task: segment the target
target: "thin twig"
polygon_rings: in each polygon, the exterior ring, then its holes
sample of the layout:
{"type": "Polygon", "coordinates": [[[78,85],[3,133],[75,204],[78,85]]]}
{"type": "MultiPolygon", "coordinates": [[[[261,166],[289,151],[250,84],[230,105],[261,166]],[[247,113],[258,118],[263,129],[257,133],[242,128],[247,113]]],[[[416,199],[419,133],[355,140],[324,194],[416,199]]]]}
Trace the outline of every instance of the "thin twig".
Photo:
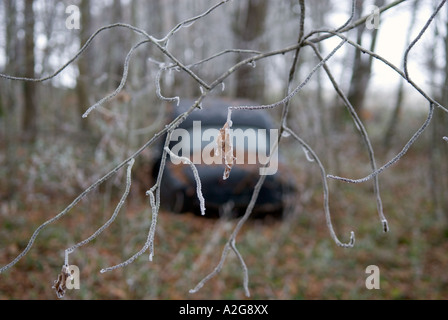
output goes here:
{"type": "Polygon", "coordinates": [[[336,29],[336,31],[340,31],[339,32],[343,30],[351,23],[355,15],[356,0],[352,0],[351,9],[351,13],[349,18],[343,25],[336,29]]]}
{"type": "MultiPolygon", "coordinates": [[[[359,19],[339,30],[337,29],[331,31],[339,32],[343,33],[353,29],[361,25],[362,24],[366,23],[367,19],[369,19],[371,15],[369,14],[359,19]]],[[[385,5],[378,9],[380,14],[408,0],[397,0],[389,4],[385,5]]],[[[330,38],[335,34],[331,35],[324,35],[308,40],[314,43],[317,43],[330,38]]],[[[305,40],[309,38],[314,34],[323,32],[325,30],[314,30],[304,37],[305,40]]]]}
{"type": "Polygon", "coordinates": [[[131,186],[131,176],[132,168],[136,160],[132,159],[128,162],[128,166],[126,176],[126,186],[125,190],[110,219],[105,223],[88,238],[80,242],[65,250],[65,265],[69,265],[68,260],[68,255],[74,252],[78,248],[88,243],[100,235],[104,230],[110,226],[115,219],[125,202],[129,194],[131,186]]]}
{"type": "Polygon", "coordinates": [[[164,46],[166,46],[169,39],[178,31],[183,27],[190,26],[196,21],[204,17],[209,14],[217,8],[224,4],[228,2],[230,0],[223,0],[210,8],[204,12],[203,13],[191,18],[185,20],[179,23],[172,29],[163,38],[159,39],[153,38],[157,42],[164,42],[164,46]]]}
{"type": "Polygon", "coordinates": [[[202,193],[202,187],[201,182],[197,168],[195,166],[191,160],[185,157],[182,157],[178,156],[171,151],[167,146],[163,149],[174,159],[180,160],[182,163],[190,165],[191,168],[197,185],[196,192],[197,190],[197,195],[200,205],[200,207],[201,215],[205,215],[205,200],[202,193]]]}
{"type": "Polygon", "coordinates": [[[189,65],[188,66],[189,68],[196,67],[204,63],[209,61],[226,54],[229,53],[236,53],[243,54],[241,53],[248,54],[254,54],[258,55],[262,54],[262,52],[254,50],[240,49],[227,49],[225,50],[224,50],[211,56],[189,65]]]}
{"type": "Polygon", "coordinates": [[[34,232],[24,250],[12,261],[8,264],[0,268],[0,274],[16,264],[19,261],[28,253],[35,241],[38,235],[44,228],[60,219],[76,206],[77,203],[100,185],[109,179],[131,160],[134,159],[150,146],[158,139],[165,134],[168,130],[172,130],[188,117],[188,116],[193,110],[197,108],[198,103],[204,98],[201,96],[197,103],[193,104],[188,110],[177,117],[168,125],[166,126],[157,133],[141,147],[128,158],[119,164],[114,168],[87,188],[80,194],[64,209],[57,215],[41,224],[34,232]]]}
{"type": "Polygon", "coordinates": [[[170,102],[173,101],[175,101],[177,106],[178,104],[179,106],[180,98],[179,96],[173,97],[164,97],[161,92],[161,88],[160,83],[162,73],[166,70],[167,70],[174,66],[172,64],[171,66],[167,66],[161,67],[157,74],[155,78],[156,94],[159,99],[170,102]]]}
{"type": "Polygon", "coordinates": [[[364,178],[357,179],[353,179],[345,178],[333,175],[329,175],[326,177],[333,179],[340,180],[345,182],[356,183],[361,183],[369,180],[377,176],[386,169],[394,164],[404,156],[404,155],[413,144],[420,136],[429,124],[432,118],[434,111],[434,104],[430,102],[429,111],[427,118],[423,124],[414,134],[411,138],[405,145],[401,151],[393,158],[384,165],[364,178]]]}
{"type": "MultiPolygon", "coordinates": [[[[295,50],[293,60],[289,71],[288,80],[286,88],[286,96],[290,94],[291,87],[297,67],[298,60],[301,48],[302,48],[304,34],[305,16],[305,4],[304,0],[299,2],[300,10],[299,33],[297,42],[301,45],[295,50]]],[[[282,124],[286,121],[289,110],[289,105],[290,99],[284,103],[282,114],[282,124]]],[[[282,132],[282,127],[281,130],[282,132]]]]}
{"type": "Polygon", "coordinates": [[[321,176],[323,187],[324,208],[327,226],[330,232],[331,236],[337,245],[346,248],[353,247],[355,242],[355,236],[352,230],[350,236],[350,241],[347,243],[342,243],[338,238],[334,230],[331,220],[331,216],[329,204],[329,191],[325,169],[317,155],[311,147],[292,130],[288,126],[283,126],[284,130],[290,134],[298,141],[303,148],[305,148],[314,159],[318,166],[321,172],[321,176]]]}
{"type": "MultiPolygon", "coordinates": [[[[103,273],[115,270],[116,269],[124,267],[130,264],[136,260],[140,256],[150,247],[150,251],[149,260],[152,261],[153,255],[153,243],[155,231],[154,232],[157,220],[157,216],[159,211],[160,201],[159,194],[156,196],[154,196],[154,189],[159,190],[158,185],[159,187],[161,177],[163,173],[164,165],[165,165],[166,153],[164,152],[162,156],[161,167],[159,172],[157,181],[153,187],[146,192],[150,197],[150,202],[152,214],[152,220],[149,233],[148,234],[147,239],[143,247],[139,251],[123,262],[113,266],[101,269],[100,272],[103,273]]],[[[170,134],[168,134],[165,141],[165,145],[168,145],[170,134]]]]}
{"type": "Polygon", "coordinates": [[[293,91],[280,101],[270,104],[264,105],[250,106],[246,105],[234,106],[228,107],[235,110],[240,109],[248,110],[269,109],[275,108],[284,104],[293,98],[299,91],[303,89],[312,77],[317,70],[337,52],[344,44],[347,40],[342,40],[328,55],[315,66],[307,76],[293,91]]]}
{"type": "Polygon", "coordinates": [[[405,77],[407,79],[409,79],[408,67],[408,63],[407,61],[408,55],[413,46],[419,41],[435,17],[444,4],[445,4],[446,0],[442,0],[436,9],[427,21],[422,29],[417,36],[409,45],[405,51],[403,60],[403,64],[405,77]]]}
{"type": "MultiPolygon", "coordinates": [[[[370,160],[370,164],[373,171],[377,171],[377,168],[373,148],[370,139],[366,130],[356,111],[352,105],[347,97],[340,88],[333,76],[327,64],[324,64],[323,67],[325,71],[335,90],[340,97],[343,101],[351,116],[356,126],[359,131],[366,146],[370,160]]],[[[388,232],[389,230],[387,220],[384,215],[382,202],[380,192],[378,177],[374,177],[374,191],[376,198],[377,205],[377,209],[384,232],[388,232]]],[[[308,43],[313,49],[315,53],[320,60],[324,60],[322,56],[316,45],[312,43],[308,43]]]]}
{"type": "Polygon", "coordinates": [[[246,297],[250,297],[250,293],[248,285],[249,283],[248,269],[242,256],[236,247],[235,240],[236,239],[233,239],[230,244],[231,247],[234,252],[238,258],[239,261],[243,270],[243,285],[245,292],[246,297]]]}
{"type": "Polygon", "coordinates": [[[407,79],[403,71],[402,71],[392,63],[383,57],[367,49],[355,42],[349,39],[344,35],[339,32],[328,30],[322,30],[318,32],[329,33],[337,36],[342,39],[346,40],[348,44],[353,46],[364,53],[369,55],[378,60],[382,62],[393,70],[399,75],[403,78],[427,100],[431,103],[438,107],[443,111],[448,113],[448,109],[432,98],[411,79],[407,79]]]}
{"type": "Polygon", "coordinates": [[[130,25],[120,23],[116,23],[102,27],[95,31],[77,53],[62,66],[59,68],[52,74],[48,76],[39,78],[33,78],[14,76],[9,75],[0,73],[0,77],[6,79],[20,81],[39,82],[43,82],[51,79],[55,77],[65,69],[73,62],[84,52],[94,39],[97,36],[103,31],[118,27],[123,27],[131,30],[135,32],[148,38],[150,37],[144,30],[134,27],[130,25]]]}
{"type": "Polygon", "coordinates": [[[113,92],[108,95],[104,97],[93,105],[88,108],[82,116],[82,118],[86,118],[90,113],[92,111],[98,107],[109,101],[119,94],[125,85],[126,83],[129,69],[129,65],[130,59],[134,51],[141,45],[150,42],[150,40],[143,40],[132,47],[130,51],[128,53],[125,59],[123,71],[123,74],[119,85],[114,92],[113,92]]]}

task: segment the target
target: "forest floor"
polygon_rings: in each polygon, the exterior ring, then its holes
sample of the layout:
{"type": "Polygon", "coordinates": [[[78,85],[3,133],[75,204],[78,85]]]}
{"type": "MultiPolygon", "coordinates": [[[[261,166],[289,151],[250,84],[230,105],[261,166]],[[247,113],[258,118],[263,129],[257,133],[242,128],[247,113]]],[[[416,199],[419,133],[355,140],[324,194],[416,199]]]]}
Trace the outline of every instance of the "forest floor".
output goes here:
{"type": "MultiPolygon", "coordinates": [[[[448,299],[448,226],[436,213],[430,200],[430,193],[424,168],[428,163],[424,141],[411,148],[404,158],[379,179],[385,214],[389,222],[390,232],[383,233],[377,211],[371,183],[357,185],[334,182],[330,183],[332,219],[337,235],[342,242],[347,242],[351,231],[355,231],[356,241],[354,248],[339,248],[331,238],[326,224],[322,204],[322,191],[317,168],[306,172],[316,180],[312,187],[302,188],[288,220],[249,220],[238,235],[236,244],[249,270],[250,299],[448,299]],[[380,289],[370,289],[366,287],[366,268],[371,265],[378,266],[380,273],[380,289]]],[[[161,210],[157,225],[154,260],[150,263],[147,252],[127,267],[101,274],[99,269],[120,263],[141,249],[146,240],[151,221],[149,202],[138,188],[133,188],[130,198],[114,223],[95,240],[71,254],[69,263],[80,268],[80,290],[67,290],[64,299],[245,299],[242,267],[233,251],[229,254],[220,273],[195,294],[188,292],[218,264],[224,246],[237,221],[204,218],[189,214],[175,214],[161,210]]],[[[103,199],[99,190],[82,201],[64,217],[42,230],[28,254],[12,268],[0,275],[0,299],[58,299],[52,287],[64,262],[64,250],[89,236],[111,216],[119,196],[103,199]]],[[[22,251],[36,228],[66,207],[75,197],[52,196],[27,202],[2,203],[0,215],[0,267],[10,262],[22,251]]],[[[349,166],[352,177],[365,169],[364,163],[358,171],[352,166],[358,162],[352,156],[349,161],[341,162],[341,170],[349,166]]],[[[298,173],[298,180],[304,182],[307,178],[298,173]]]]}

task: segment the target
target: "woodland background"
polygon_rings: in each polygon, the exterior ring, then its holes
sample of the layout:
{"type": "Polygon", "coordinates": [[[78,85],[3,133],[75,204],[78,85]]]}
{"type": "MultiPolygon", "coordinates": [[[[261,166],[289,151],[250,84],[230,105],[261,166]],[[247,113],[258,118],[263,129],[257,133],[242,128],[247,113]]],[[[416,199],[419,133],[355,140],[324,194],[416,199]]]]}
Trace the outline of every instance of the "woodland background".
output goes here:
{"type": "MultiPolygon", "coordinates": [[[[251,297],[257,299],[448,299],[448,144],[441,138],[448,135],[448,116],[437,109],[430,126],[399,162],[380,175],[381,195],[391,231],[384,235],[378,222],[371,184],[330,183],[334,225],[342,235],[354,230],[358,236],[355,248],[338,248],[329,237],[322,212],[322,188],[318,170],[307,161],[302,149],[288,139],[280,148],[298,184],[298,196],[283,220],[248,221],[237,241],[249,269],[251,297]],[[373,263],[381,269],[381,290],[365,289],[365,268],[373,263]]],[[[169,61],[155,46],[146,46],[133,54],[126,87],[119,95],[86,119],[81,117],[88,107],[115,89],[121,81],[124,60],[129,50],[136,42],[136,36],[127,29],[114,29],[100,34],[82,55],[54,78],[40,83],[0,79],[0,267],[8,263],[25,247],[32,232],[44,221],[55,215],[76,196],[141,145],[165,125],[165,104],[156,96],[155,81],[160,63],[169,61]]],[[[150,222],[150,212],[145,192],[151,185],[150,170],[155,154],[150,147],[136,160],[131,193],[124,210],[107,232],[77,253],[73,261],[81,269],[81,289],[69,291],[64,299],[244,299],[240,268],[236,258],[230,255],[221,273],[194,295],[187,293],[214,265],[235,221],[215,220],[162,212],[157,231],[157,255],[151,264],[144,257],[126,268],[103,275],[98,272],[101,267],[120,262],[141,246],[150,222]]],[[[0,4],[0,73],[31,78],[40,78],[51,74],[71,58],[99,27],[118,22],[134,25],[157,37],[162,37],[179,22],[203,12],[211,6],[210,1],[200,0],[128,1],[124,0],[74,1],[40,0],[3,0],[0,4]],[[66,7],[76,4],[81,12],[79,29],[68,29],[66,7]]],[[[329,62],[340,85],[361,117],[371,137],[378,163],[382,164],[397,154],[426,118],[428,103],[394,73],[370,56],[346,45],[329,62]]],[[[300,8],[298,1],[232,0],[170,38],[169,49],[187,65],[229,48],[266,51],[296,43],[300,8]]],[[[0,299],[56,299],[51,287],[60,269],[65,247],[92,234],[110,215],[122,191],[124,174],[120,173],[92,193],[65,217],[42,232],[28,255],[10,270],[0,276],[0,299]]],[[[322,158],[329,173],[355,177],[369,173],[369,160],[351,121],[323,71],[319,70],[304,90],[292,99],[289,122],[322,158]]],[[[383,13],[377,30],[362,25],[348,32],[348,37],[401,66],[404,51],[426,22],[440,1],[407,0],[383,13]]],[[[443,105],[448,107],[448,7],[446,3],[409,56],[410,72],[425,92],[443,105]]],[[[242,68],[226,80],[221,96],[250,98],[265,104],[280,100],[283,96],[293,53],[286,53],[242,68]]],[[[305,30],[336,27],[349,17],[351,1],[318,0],[306,2],[305,30]]],[[[161,85],[164,96],[194,97],[200,94],[199,85],[183,72],[169,71],[162,74],[161,85]]],[[[246,55],[240,53],[224,55],[197,68],[203,78],[212,80],[246,55]]],[[[313,50],[303,49],[300,55],[294,83],[299,83],[318,62],[313,50]]],[[[356,1],[355,19],[370,13],[372,4],[380,7],[392,1],[356,1]]],[[[326,53],[334,47],[334,38],[318,44],[326,53]]],[[[272,118],[281,119],[278,110],[271,110],[272,118]]]]}

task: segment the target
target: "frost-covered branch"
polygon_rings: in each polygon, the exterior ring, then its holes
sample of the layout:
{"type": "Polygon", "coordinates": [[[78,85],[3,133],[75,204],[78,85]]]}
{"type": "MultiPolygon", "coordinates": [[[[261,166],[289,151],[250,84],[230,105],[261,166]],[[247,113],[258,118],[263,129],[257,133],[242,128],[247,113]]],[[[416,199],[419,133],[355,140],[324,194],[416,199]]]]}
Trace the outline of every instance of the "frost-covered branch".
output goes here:
{"type": "Polygon", "coordinates": [[[339,180],[346,182],[355,183],[360,183],[365,182],[377,176],[382,172],[400,160],[409,149],[418,139],[430,123],[433,116],[434,110],[434,106],[431,102],[429,105],[429,110],[427,118],[423,124],[414,134],[411,138],[405,145],[399,153],[389,161],[381,167],[375,171],[363,178],[357,179],[353,179],[345,178],[333,175],[328,175],[328,178],[339,180]]]}
{"type": "Polygon", "coordinates": [[[182,157],[178,156],[171,151],[168,147],[163,148],[170,156],[172,158],[176,160],[180,160],[182,163],[190,165],[191,168],[196,182],[197,187],[196,189],[197,195],[200,205],[201,214],[205,216],[205,200],[202,193],[202,187],[201,182],[197,168],[195,166],[191,160],[185,157],[182,157]]]}
{"type": "MultiPolygon", "coordinates": [[[[369,137],[367,131],[364,126],[361,120],[347,97],[340,88],[326,63],[324,63],[323,67],[327,75],[335,90],[340,97],[343,101],[351,116],[357,129],[358,129],[367,148],[370,160],[370,164],[373,171],[377,171],[377,168],[373,148],[369,137]]],[[[388,222],[384,215],[382,202],[380,192],[378,177],[376,176],[374,179],[374,192],[376,197],[378,213],[382,224],[383,230],[385,232],[389,231],[388,222]]],[[[322,55],[315,44],[309,42],[308,44],[312,47],[315,53],[322,62],[323,59],[322,55]]]]}
{"type": "Polygon", "coordinates": [[[126,173],[126,188],[110,219],[105,223],[88,238],[80,242],[65,250],[65,265],[68,266],[69,264],[68,258],[69,254],[73,253],[76,249],[88,243],[99,236],[102,232],[112,224],[125,202],[129,194],[131,186],[131,176],[132,168],[136,160],[132,159],[128,163],[128,167],[126,173]]]}
{"type": "Polygon", "coordinates": [[[427,21],[422,29],[417,36],[409,45],[405,51],[404,56],[404,61],[403,65],[405,77],[407,79],[409,79],[408,64],[408,58],[407,60],[410,51],[415,44],[420,40],[424,33],[427,29],[445,3],[446,1],[447,0],[442,0],[433,13],[427,21]]]}
{"type": "Polygon", "coordinates": [[[291,135],[294,139],[298,141],[303,148],[310,154],[317,164],[321,172],[321,176],[322,180],[323,188],[324,208],[327,226],[330,232],[331,236],[337,245],[346,248],[353,247],[355,242],[355,236],[352,230],[350,236],[350,241],[347,243],[342,243],[338,238],[334,230],[331,220],[331,215],[329,203],[329,191],[326,173],[323,165],[319,158],[312,148],[292,130],[288,126],[283,126],[283,129],[291,135]]]}
{"type": "MultiPolygon", "coordinates": [[[[117,28],[127,29],[142,37],[128,52],[123,64],[124,68],[120,83],[116,89],[88,108],[82,117],[87,117],[95,108],[116,97],[126,84],[132,55],[142,44],[150,44],[156,47],[168,62],[164,63],[156,62],[159,68],[155,77],[155,95],[162,101],[179,102],[180,96],[166,97],[162,94],[160,82],[164,72],[173,70],[186,73],[199,87],[201,93],[196,101],[184,112],[175,118],[118,165],[83,191],[65,208],[58,214],[41,225],[35,230],[24,250],[10,263],[0,268],[0,274],[14,265],[29,252],[39,233],[47,226],[63,217],[94,189],[109,179],[127,164],[126,183],[125,190],[110,219],[88,238],[65,250],[65,266],[68,266],[68,256],[76,249],[93,240],[114,221],[130,192],[132,167],[136,158],[159,139],[165,137],[159,170],[155,183],[147,192],[151,214],[151,221],[146,240],[141,249],[122,263],[101,269],[101,273],[107,272],[129,265],[149,249],[149,260],[152,261],[154,256],[154,243],[160,206],[160,187],[168,155],[191,166],[196,184],[196,191],[200,205],[201,215],[205,214],[205,199],[202,193],[201,181],[196,167],[188,158],[176,156],[168,147],[172,132],[195,110],[201,108],[202,102],[210,93],[238,70],[247,65],[255,66],[255,62],[290,52],[294,54],[289,71],[284,93],[275,103],[252,106],[241,105],[228,107],[228,116],[221,135],[221,151],[227,166],[224,177],[228,176],[233,163],[230,157],[233,153],[229,131],[232,124],[232,110],[238,109],[252,111],[282,107],[281,123],[279,129],[280,133],[285,132],[296,140],[305,153],[308,160],[319,166],[323,191],[323,209],[330,236],[338,246],[348,248],[354,246],[355,236],[352,230],[348,242],[342,242],[336,234],[332,223],[328,178],[357,183],[373,179],[378,211],[385,232],[389,229],[383,211],[378,179],[379,174],[400,160],[420,136],[430,123],[436,106],[448,113],[447,109],[432,98],[414,82],[410,79],[407,68],[407,60],[410,50],[422,37],[427,28],[447,0],[442,0],[417,37],[407,48],[404,54],[404,70],[400,69],[384,58],[349,39],[346,32],[366,22],[367,16],[353,22],[355,14],[355,0],[351,0],[351,9],[348,19],[339,28],[324,30],[312,30],[306,34],[305,29],[306,8],[304,0],[299,0],[300,12],[297,30],[297,43],[265,52],[255,50],[227,49],[188,65],[183,63],[180,58],[168,50],[168,43],[174,34],[205,17],[230,0],[223,0],[198,15],[178,23],[163,37],[158,39],[139,28],[127,24],[117,23],[102,27],[96,30],[72,58],[50,75],[42,78],[29,78],[0,74],[0,78],[19,81],[44,82],[57,76],[84,53],[87,48],[101,32],[117,28]],[[374,151],[367,132],[354,108],[334,78],[328,63],[338,50],[347,44],[385,64],[403,78],[429,102],[429,112],[426,120],[397,155],[380,168],[376,165],[374,151]],[[291,100],[308,84],[310,80],[322,66],[335,91],[343,101],[366,146],[370,161],[372,173],[361,179],[351,179],[327,174],[324,166],[313,148],[296,132],[290,128],[287,122],[291,100]],[[246,58],[238,61],[209,83],[192,70],[208,62],[214,62],[218,57],[230,53],[235,53],[246,58]],[[296,87],[292,87],[301,50],[308,46],[313,50],[319,61],[296,87]],[[342,40],[327,56],[323,56],[315,45],[331,37],[338,37],[342,40]]],[[[190,292],[196,292],[221,271],[230,250],[235,253],[243,271],[243,285],[246,296],[250,297],[248,268],[236,245],[236,239],[244,224],[250,217],[266,177],[265,175],[260,175],[244,214],[238,221],[222,250],[221,257],[216,267],[197,284],[190,292]]],[[[380,8],[380,13],[393,8],[405,0],[398,0],[380,8]]],[[[284,134],[280,134],[274,149],[278,147],[284,134]]],[[[61,282],[66,275],[63,270],[61,282]]],[[[448,137],[444,136],[443,140],[448,142],[448,137]]],[[[205,107],[201,112],[207,112],[205,107]]]]}

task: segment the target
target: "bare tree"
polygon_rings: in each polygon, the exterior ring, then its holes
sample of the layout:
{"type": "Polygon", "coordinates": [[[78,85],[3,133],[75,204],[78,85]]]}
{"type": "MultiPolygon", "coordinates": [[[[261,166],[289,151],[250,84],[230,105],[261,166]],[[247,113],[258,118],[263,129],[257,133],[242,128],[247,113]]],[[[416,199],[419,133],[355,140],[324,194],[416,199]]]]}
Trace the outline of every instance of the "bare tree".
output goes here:
{"type": "MultiPolygon", "coordinates": [[[[235,45],[236,48],[249,50],[256,48],[258,50],[263,47],[263,41],[262,36],[264,33],[266,16],[269,4],[267,0],[250,0],[241,3],[239,9],[235,15],[234,29],[235,45]]],[[[257,99],[264,91],[264,83],[263,68],[254,68],[249,65],[240,67],[236,74],[237,79],[235,84],[236,88],[236,96],[252,99],[257,99]]]]}
{"type": "MultiPolygon", "coordinates": [[[[430,173],[430,186],[432,198],[437,215],[442,223],[447,223],[448,219],[448,198],[445,191],[448,190],[448,176],[446,175],[440,174],[440,172],[447,172],[448,168],[446,159],[448,156],[448,149],[445,142],[439,139],[439,137],[445,135],[448,127],[448,118],[446,113],[442,112],[438,112],[435,116],[431,130],[430,173]]],[[[443,54],[445,58],[445,64],[442,68],[444,77],[439,96],[443,105],[448,105],[448,18],[448,6],[445,6],[445,35],[443,38],[443,54]]]]}
{"type": "MultiPolygon", "coordinates": [[[[35,46],[34,33],[34,29],[35,19],[33,6],[34,0],[25,0],[24,15],[24,29],[25,33],[24,42],[24,53],[25,61],[24,65],[25,69],[25,77],[31,78],[35,78],[35,57],[34,50],[35,46]]],[[[23,128],[23,136],[26,141],[35,141],[37,133],[37,118],[36,87],[35,83],[31,82],[24,82],[23,85],[24,97],[23,128]]]]}
{"type": "MultiPolygon", "coordinates": [[[[371,76],[373,57],[369,55],[365,56],[363,54],[360,50],[356,50],[354,56],[351,81],[350,82],[350,86],[348,94],[348,98],[351,103],[357,112],[361,117],[363,116],[362,111],[365,98],[371,76]]],[[[368,31],[365,24],[362,24],[356,30],[356,42],[361,45],[363,45],[362,41],[365,37],[366,30],[368,31]]],[[[375,49],[378,33],[378,28],[373,28],[371,31],[371,38],[369,48],[370,51],[375,51],[375,49]]],[[[361,0],[357,0],[356,3],[355,18],[358,19],[362,13],[365,6],[365,1],[361,0]]],[[[380,7],[384,5],[385,1],[383,0],[375,0],[375,6],[380,7]]]]}
{"type": "MultiPolygon", "coordinates": [[[[400,80],[396,98],[395,103],[391,117],[387,126],[385,134],[383,138],[383,144],[386,150],[390,148],[393,141],[394,137],[399,121],[399,115],[401,111],[403,105],[404,93],[404,89],[405,87],[404,82],[405,80],[401,78],[400,80]]],[[[419,1],[414,1],[410,22],[407,33],[406,38],[406,44],[409,44],[418,9],[419,1]]]]}
{"type": "MultiPolygon", "coordinates": [[[[89,92],[88,79],[90,79],[89,64],[89,59],[85,55],[79,58],[77,65],[79,72],[76,85],[76,90],[78,101],[77,105],[78,109],[80,124],[81,131],[84,132],[88,129],[88,121],[83,119],[81,117],[85,110],[85,108],[89,106],[89,92]]],[[[80,47],[82,47],[88,40],[91,33],[91,9],[90,0],[81,0],[80,5],[80,9],[81,19],[80,24],[82,27],[80,30],[79,37],[80,47]]]]}

